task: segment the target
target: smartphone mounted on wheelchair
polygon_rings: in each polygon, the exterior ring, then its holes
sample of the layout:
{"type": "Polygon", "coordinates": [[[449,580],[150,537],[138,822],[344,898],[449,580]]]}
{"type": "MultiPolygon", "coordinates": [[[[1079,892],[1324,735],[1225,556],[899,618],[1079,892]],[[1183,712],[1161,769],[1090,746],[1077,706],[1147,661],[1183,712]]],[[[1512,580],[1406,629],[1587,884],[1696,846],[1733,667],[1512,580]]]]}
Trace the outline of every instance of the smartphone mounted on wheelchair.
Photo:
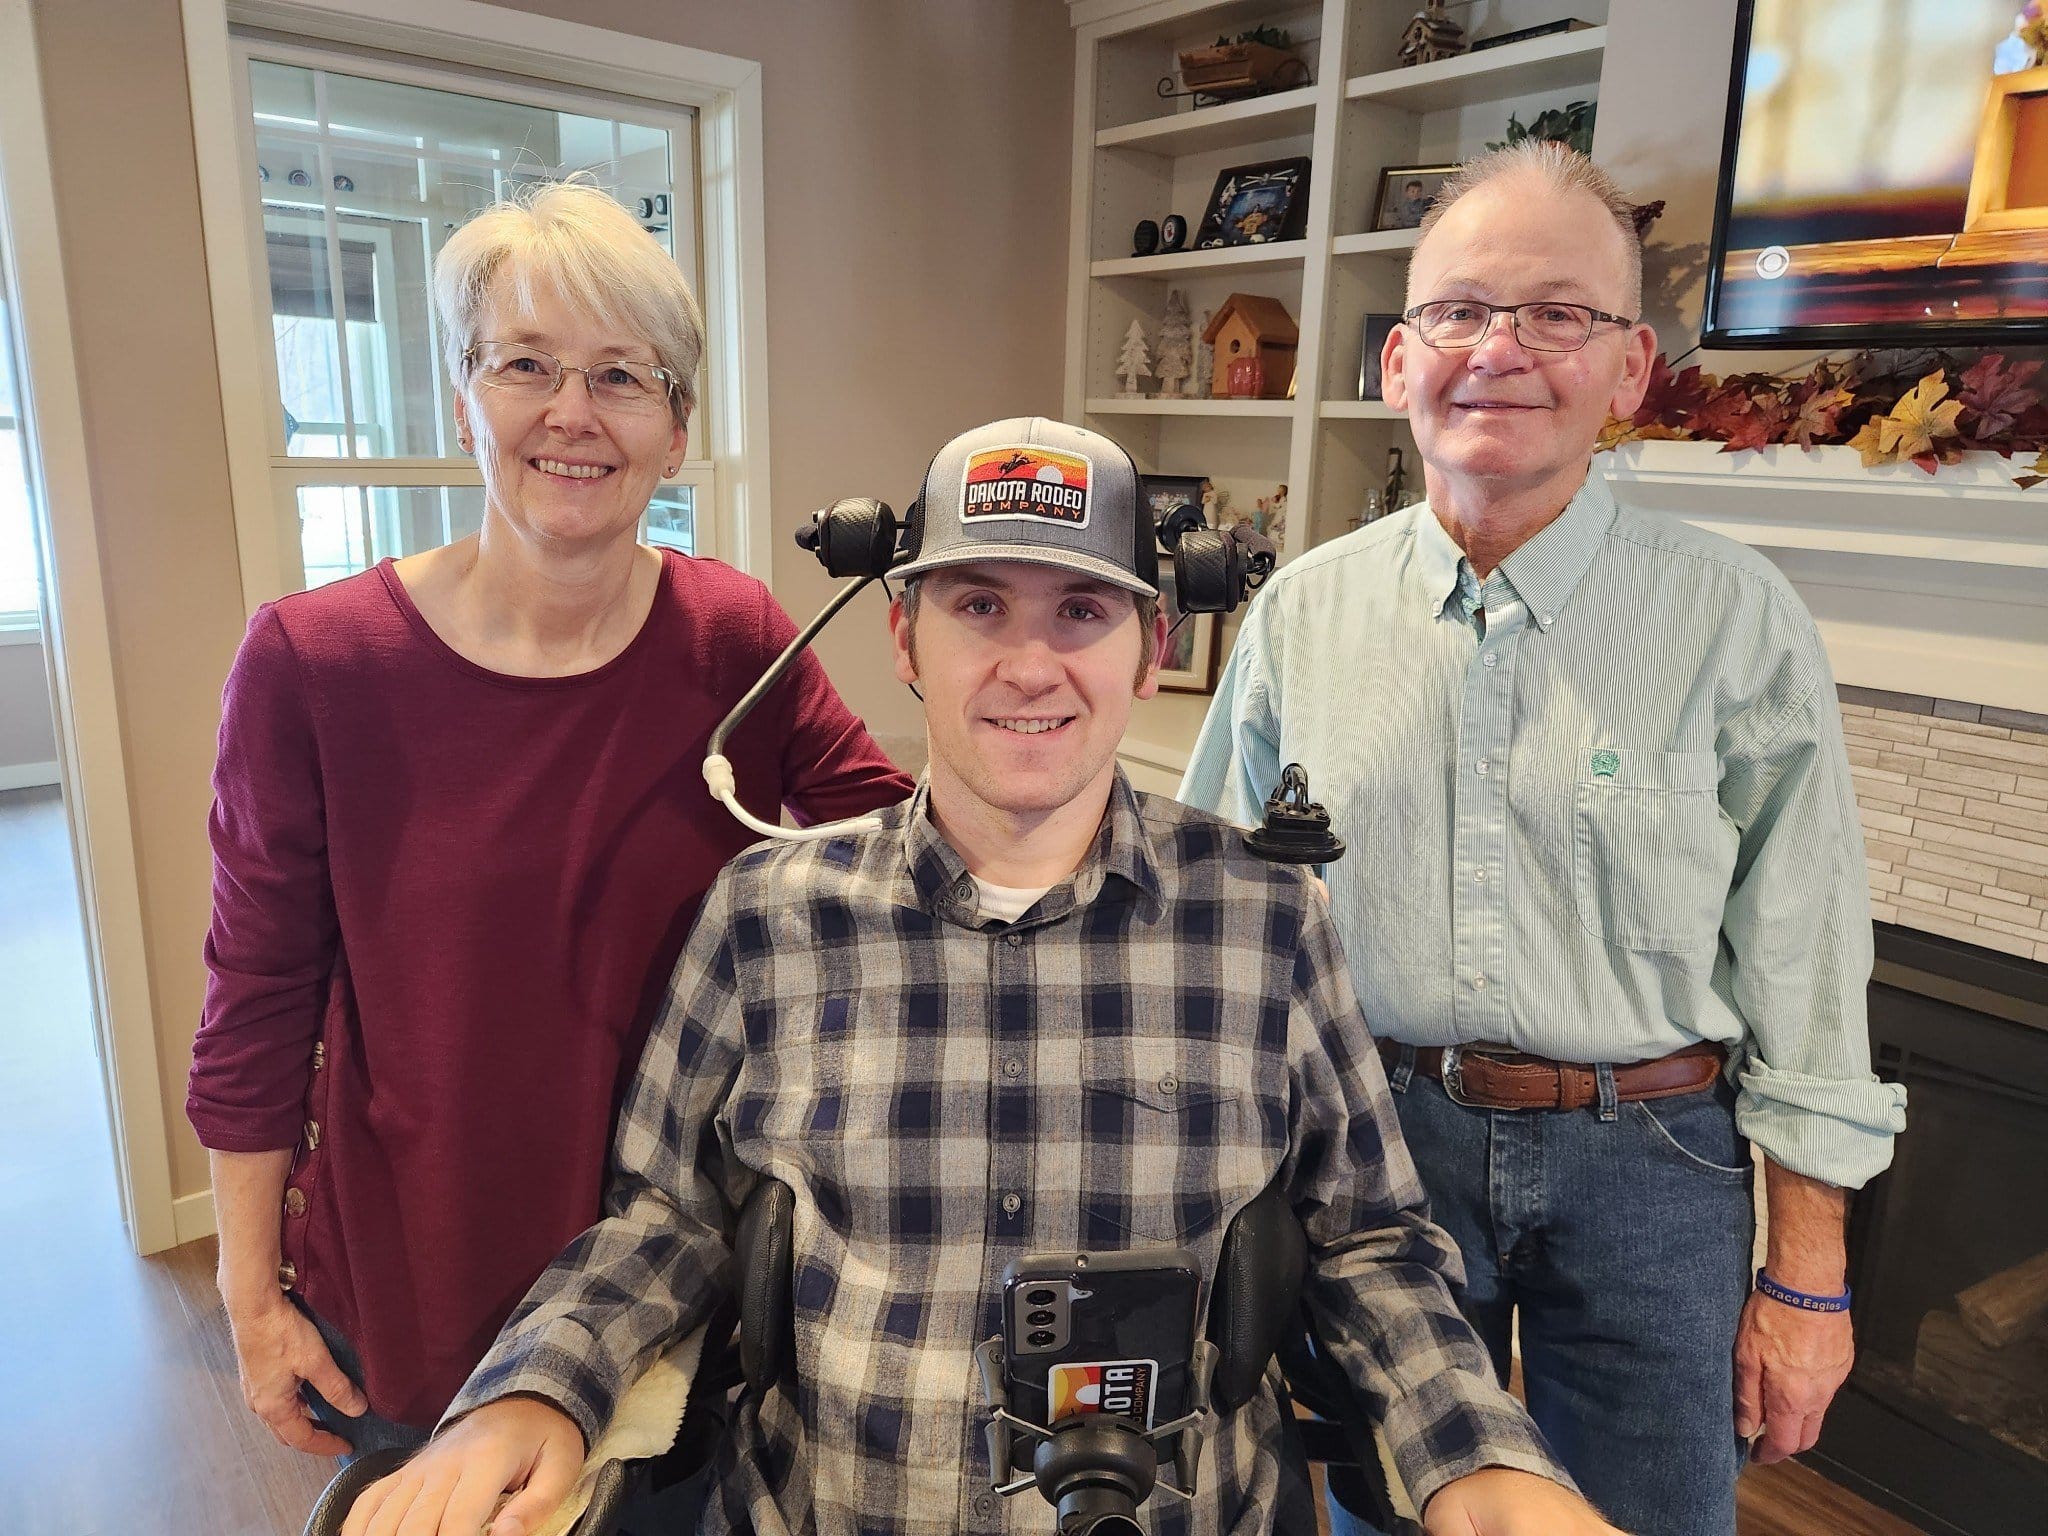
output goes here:
{"type": "Polygon", "coordinates": [[[1196,1334],[1200,1281],[1196,1259],[1182,1248],[1156,1248],[1103,1253],[1026,1255],[1005,1270],[1002,1335],[984,1342],[975,1353],[993,1415],[986,1434],[995,1491],[1007,1497],[1036,1486],[1056,1511],[1061,1536],[1135,1536],[1136,1510],[1156,1488],[1191,1499],[1199,1457],[1201,1420],[1209,1409],[1216,1348],[1196,1334]],[[1175,1481],[1159,1479],[1161,1453],[1173,1463],[1175,1481]]]}

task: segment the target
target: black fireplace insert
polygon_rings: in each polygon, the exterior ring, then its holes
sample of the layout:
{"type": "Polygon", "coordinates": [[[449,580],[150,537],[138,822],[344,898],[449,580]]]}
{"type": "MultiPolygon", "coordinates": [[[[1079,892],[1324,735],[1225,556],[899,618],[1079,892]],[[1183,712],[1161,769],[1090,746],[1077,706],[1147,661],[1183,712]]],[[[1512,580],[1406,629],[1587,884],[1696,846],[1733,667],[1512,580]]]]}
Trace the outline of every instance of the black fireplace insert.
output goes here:
{"type": "Polygon", "coordinates": [[[1857,1195],[1850,1217],[1850,1281],[1856,1292],[1857,1366],[1831,1411],[1811,1463],[1830,1478],[1939,1536],[2012,1536],[2048,1530],[2048,966],[1881,923],[1868,1009],[1877,1074],[1909,1087],[1908,1123],[1891,1168],[1857,1195]]]}

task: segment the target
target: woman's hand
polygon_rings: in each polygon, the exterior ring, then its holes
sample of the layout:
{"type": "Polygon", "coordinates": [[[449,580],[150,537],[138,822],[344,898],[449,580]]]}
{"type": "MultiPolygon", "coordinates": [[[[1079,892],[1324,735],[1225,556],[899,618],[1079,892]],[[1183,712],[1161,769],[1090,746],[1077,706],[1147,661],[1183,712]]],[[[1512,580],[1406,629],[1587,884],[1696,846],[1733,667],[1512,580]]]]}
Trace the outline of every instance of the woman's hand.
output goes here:
{"type": "Polygon", "coordinates": [[[481,1406],[431,1441],[401,1469],[369,1487],[355,1502],[342,1529],[343,1536],[528,1536],[574,1488],[586,1454],[582,1434],[576,1423],[550,1404],[531,1397],[510,1397],[481,1406]],[[516,1495],[498,1508],[506,1493],[516,1495]]]}
{"type": "Polygon", "coordinates": [[[310,1384],[332,1407],[351,1416],[363,1413],[368,1405],[361,1391],[338,1367],[314,1325],[273,1286],[266,1298],[227,1306],[244,1400],[283,1445],[313,1455],[340,1456],[352,1449],[345,1440],[319,1427],[298,1390],[302,1381],[310,1384]]]}

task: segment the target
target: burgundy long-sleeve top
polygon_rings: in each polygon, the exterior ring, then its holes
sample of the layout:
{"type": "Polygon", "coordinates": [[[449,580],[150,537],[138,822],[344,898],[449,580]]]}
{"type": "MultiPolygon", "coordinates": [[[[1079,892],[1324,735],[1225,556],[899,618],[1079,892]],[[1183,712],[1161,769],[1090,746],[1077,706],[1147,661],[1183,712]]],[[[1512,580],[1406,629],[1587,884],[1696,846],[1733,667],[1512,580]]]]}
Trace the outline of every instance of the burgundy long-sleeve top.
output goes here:
{"type": "MultiPolygon", "coordinates": [[[[394,1420],[431,1427],[547,1261],[599,1216],[612,1120],[703,892],[728,858],[758,839],[709,796],[699,772],[710,732],[796,631],[765,586],[721,564],[667,552],[660,591],[640,632],[612,662],[576,677],[526,678],[496,674],[461,657],[427,625],[390,565],[264,606],[252,620],[226,687],[210,830],[215,862],[208,987],[189,1083],[188,1115],[203,1145],[230,1152],[297,1149],[281,1214],[286,1275],[303,1299],[358,1347],[371,1408],[394,1420]]],[[[770,821],[784,804],[805,821],[852,815],[905,798],[913,784],[889,763],[808,652],[727,743],[743,803],[770,821]]]]}

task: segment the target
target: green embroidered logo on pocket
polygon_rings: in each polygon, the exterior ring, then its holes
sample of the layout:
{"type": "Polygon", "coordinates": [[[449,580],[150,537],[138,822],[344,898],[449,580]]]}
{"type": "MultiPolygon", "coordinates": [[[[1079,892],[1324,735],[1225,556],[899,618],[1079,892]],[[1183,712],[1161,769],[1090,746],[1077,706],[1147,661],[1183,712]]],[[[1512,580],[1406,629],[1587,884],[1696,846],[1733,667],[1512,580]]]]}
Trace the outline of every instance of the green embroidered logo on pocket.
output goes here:
{"type": "Polygon", "coordinates": [[[1612,778],[1616,776],[1620,763],[1618,753],[1609,749],[1598,749],[1591,754],[1590,765],[1592,774],[1597,777],[1612,778]]]}

